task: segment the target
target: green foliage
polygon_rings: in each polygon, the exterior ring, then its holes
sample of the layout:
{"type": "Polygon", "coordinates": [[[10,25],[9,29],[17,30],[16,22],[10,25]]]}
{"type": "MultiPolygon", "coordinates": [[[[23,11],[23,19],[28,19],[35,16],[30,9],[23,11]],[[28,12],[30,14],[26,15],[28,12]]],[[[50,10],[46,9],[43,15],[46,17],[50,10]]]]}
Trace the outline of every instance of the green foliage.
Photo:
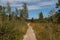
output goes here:
{"type": "Polygon", "coordinates": [[[58,0],[58,3],[56,4],[58,8],[60,5],[60,0],[58,0]]]}
{"type": "Polygon", "coordinates": [[[39,20],[43,20],[43,13],[41,13],[43,12],[39,13],[39,20]]]}
{"type": "Polygon", "coordinates": [[[49,21],[53,23],[60,23],[59,19],[60,21],[60,12],[59,11],[57,12],[48,18],[49,21]]]}
{"type": "Polygon", "coordinates": [[[57,14],[55,14],[57,19],[56,20],[57,23],[60,23],[60,12],[57,12],[57,14]]]}
{"type": "Polygon", "coordinates": [[[34,18],[32,18],[31,21],[32,23],[34,20],[34,18]]]}
{"type": "Polygon", "coordinates": [[[2,12],[2,6],[0,6],[0,12],[2,12]]]}
{"type": "Polygon", "coordinates": [[[6,9],[7,7],[7,13],[9,13],[10,15],[11,11],[10,3],[7,3],[6,9]]]}
{"type": "Polygon", "coordinates": [[[41,23],[47,23],[47,20],[44,20],[44,19],[39,22],[41,23]]]}
{"type": "Polygon", "coordinates": [[[18,9],[16,7],[16,17],[18,14],[18,9]]]}
{"type": "Polygon", "coordinates": [[[27,19],[28,17],[28,13],[27,4],[25,2],[23,5],[23,15],[24,19],[27,19]]]}
{"type": "Polygon", "coordinates": [[[3,7],[3,11],[1,12],[5,13],[5,11],[6,7],[3,7]]]}
{"type": "Polygon", "coordinates": [[[23,9],[21,9],[20,12],[20,18],[23,18],[23,9]]]}
{"type": "Polygon", "coordinates": [[[53,9],[49,12],[48,16],[49,14],[49,18],[47,18],[51,21],[49,22],[56,22],[56,18],[55,15],[56,13],[54,9],[53,9]]]}
{"type": "Polygon", "coordinates": [[[57,9],[58,7],[59,9],[56,15],[57,21],[57,23],[60,23],[59,19],[60,21],[60,0],[57,1],[59,2],[55,5],[57,5],[57,9]]]}

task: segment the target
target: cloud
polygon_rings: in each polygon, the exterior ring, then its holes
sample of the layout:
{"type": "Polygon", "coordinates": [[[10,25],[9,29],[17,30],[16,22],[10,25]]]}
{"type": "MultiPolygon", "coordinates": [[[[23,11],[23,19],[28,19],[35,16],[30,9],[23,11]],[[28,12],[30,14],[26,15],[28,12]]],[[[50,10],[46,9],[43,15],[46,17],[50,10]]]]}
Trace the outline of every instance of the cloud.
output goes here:
{"type": "Polygon", "coordinates": [[[48,1],[42,2],[40,2],[36,5],[42,6],[45,6],[52,5],[56,4],[56,1],[52,0],[48,1]]]}
{"type": "Polygon", "coordinates": [[[39,6],[34,5],[32,6],[27,6],[28,10],[34,10],[39,9],[39,6]]]}
{"type": "Polygon", "coordinates": [[[36,2],[41,0],[2,0],[0,1],[7,2],[16,2],[14,1],[21,2],[36,2]]]}
{"type": "Polygon", "coordinates": [[[13,4],[9,6],[14,7],[21,7],[22,5],[23,4],[19,4],[15,5],[17,4],[13,4]]]}
{"type": "Polygon", "coordinates": [[[0,1],[0,4],[2,4],[2,5],[6,5],[7,2],[9,2],[10,3],[11,7],[17,7],[18,9],[22,8],[22,2],[26,2],[28,5],[27,6],[28,7],[28,10],[36,10],[36,9],[42,9],[42,8],[45,8],[44,6],[48,7],[47,6],[54,5],[56,3],[56,0],[49,0],[48,2],[47,0],[2,0],[0,1]],[[28,3],[30,3],[28,4],[28,3]],[[35,3],[33,4],[33,3],[35,3]],[[29,5],[30,4],[30,5],[29,5]]]}

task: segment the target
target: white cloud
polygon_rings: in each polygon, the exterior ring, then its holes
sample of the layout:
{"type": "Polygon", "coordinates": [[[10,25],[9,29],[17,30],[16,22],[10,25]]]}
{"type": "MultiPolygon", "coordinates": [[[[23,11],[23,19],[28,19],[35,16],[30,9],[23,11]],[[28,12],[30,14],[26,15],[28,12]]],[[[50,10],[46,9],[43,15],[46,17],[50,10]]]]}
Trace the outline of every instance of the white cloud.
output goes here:
{"type": "MultiPolygon", "coordinates": [[[[32,6],[27,6],[28,10],[33,10],[40,9],[38,6],[34,5],[32,6]]],[[[17,5],[19,6],[18,9],[22,9],[24,7],[17,5]]]]}
{"type": "Polygon", "coordinates": [[[41,0],[2,0],[0,1],[7,2],[16,2],[14,1],[23,2],[36,2],[41,0]]]}
{"type": "Polygon", "coordinates": [[[14,7],[21,7],[22,5],[23,4],[19,4],[15,5],[17,4],[13,4],[9,6],[14,7]]]}
{"type": "Polygon", "coordinates": [[[56,4],[56,1],[50,0],[52,1],[50,1],[46,2],[48,1],[44,2],[40,2],[36,5],[43,6],[44,6],[56,4]]]}
{"type": "Polygon", "coordinates": [[[34,10],[39,9],[39,6],[34,5],[32,6],[27,6],[28,10],[34,10]]]}
{"type": "Polygon", "coordinates": [[[13,7],[20,7],[18,9],[22,8],[22,6],[21,8],[22,4],[16,4],[17,1],[17,3],[20,2],[18,3],[24,2],[31,3],[35,3],[37,4],[29,5],[27,6],[29,11],[30,10],[42,9],[41,5],[42,6],[52,5],[56,3],[56,0],[55,1],[53,0],[41,2],[41,0],[1,0],[1,1],[3,4],[4,6],[6,2],[10,2],[12,8],[13,7]]]}

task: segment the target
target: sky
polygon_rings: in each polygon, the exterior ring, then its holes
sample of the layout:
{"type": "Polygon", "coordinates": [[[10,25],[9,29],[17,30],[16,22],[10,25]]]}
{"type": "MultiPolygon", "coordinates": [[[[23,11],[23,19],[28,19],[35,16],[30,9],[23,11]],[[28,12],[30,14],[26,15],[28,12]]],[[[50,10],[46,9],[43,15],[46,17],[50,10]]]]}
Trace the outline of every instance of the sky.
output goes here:
{"type": "Polygon", "coordinates": [[[38,18],[40,12],[42,12],[44,17],[47,17],[49,12],[51,9],[55,9],[56,10],[55,6],[56,7],[57,0],[0,0],[0,5],[5,6],[6,6],[6,3],[9,2],[13,12],[14,10],[15,12],[15,8],[22,9],[22,6],[25,1],[27,4],[28,11],[29,17],[30,20],[33,16],[34,19],[38,18]]]}

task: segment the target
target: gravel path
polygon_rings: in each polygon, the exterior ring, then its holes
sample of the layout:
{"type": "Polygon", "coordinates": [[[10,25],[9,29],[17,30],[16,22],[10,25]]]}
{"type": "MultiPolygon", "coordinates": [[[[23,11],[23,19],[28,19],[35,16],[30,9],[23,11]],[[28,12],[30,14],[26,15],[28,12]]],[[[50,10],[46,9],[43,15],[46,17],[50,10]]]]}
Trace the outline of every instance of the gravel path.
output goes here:
{"type": "Polygon", "coordinates": [[[22,40],[36,40],[36,37],[34,31],[30,25],[28,23],[28,28],[26,34],[24,35],[24,39],[22,40]]]}

